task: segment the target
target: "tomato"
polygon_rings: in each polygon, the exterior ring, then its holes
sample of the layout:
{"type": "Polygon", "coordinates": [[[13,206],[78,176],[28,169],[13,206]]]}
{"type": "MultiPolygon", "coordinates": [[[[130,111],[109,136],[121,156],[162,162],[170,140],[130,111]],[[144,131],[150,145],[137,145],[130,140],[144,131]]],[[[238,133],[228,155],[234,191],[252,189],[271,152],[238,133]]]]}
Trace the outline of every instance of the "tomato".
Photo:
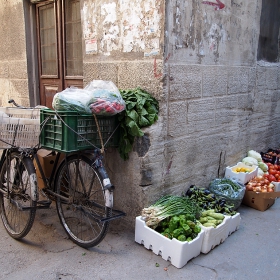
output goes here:
{"type": "Polygon", "coordinates": [[[269,163],[266,163],[269,168],[274,164],[267,162],[269,163]]]}
{"type": "Polygon", "coordinates": [[[276,180],[275,176],[274,176],[270,174],[268,177],[268,179],[270,182],[275,181],[276,181],[276,180]]]}
{"type": "Polygon", "coordinates": [[[274,164],[274,168],[275,170],[279,170],[279,166],[276,164],[274,164]]]}
{"type": "Polygon", "coordinates": [[[279,174],[275,173],[277,174],[274,175],[276,179],[279,179],[279,174]]]}
{"type": "Polygon", "coordinates": [[[273,169],[269,169],[269,174],[274,175],[277,173],[277,170],[273,169]]]}

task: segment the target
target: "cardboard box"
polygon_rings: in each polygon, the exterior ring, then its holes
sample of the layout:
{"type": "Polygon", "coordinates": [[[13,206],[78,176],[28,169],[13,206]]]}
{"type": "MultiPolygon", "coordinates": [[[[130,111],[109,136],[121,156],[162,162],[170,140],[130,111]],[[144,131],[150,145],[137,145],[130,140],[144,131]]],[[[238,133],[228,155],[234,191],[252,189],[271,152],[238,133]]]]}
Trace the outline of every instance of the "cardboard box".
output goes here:
{"type": "Polygon", "coordinates": [[[271,207],[275,202],[276,197],[280,197],[280,192],[273,192],[265,193],[250,191],[246,191],[244,196],[243,199],[242,204],[243,204],[258,210],[260,211],[264,211],[271,207]]]}
{"type": "Polygon", "coordinates": [[[170,263],[177,268],[181,268],[191,259],[201,254],[200,253],[204,235],[204,231],[203,228],[196,238],[190,242],[182,242],[174,238],[171,240],[152,229],[148,227],[142,217],[136,217],[135,232],[135,243],[143,244],[146,249],[150,249],[157,255],[161,255],[164,260],[172,262],[170,263]]]}
{"type": "MultiPolygon", "coordinates": [[[[48,178],[52,175],[51,174],[53,168],[57,153],[56,152],[44,149],[40,149],[37,153],[39,161],[45,174],[46,178],[48,178]]],[[[37,180],[39,188],[40,189],[44,188],[44,183],[41,174],[37,165],[36,161],[34,159],[34,165],[36,170],[37,180]]],[[[59,163],[61,162],[64,157],[64,154],[61,154],[59,161],[59,163]]]]}

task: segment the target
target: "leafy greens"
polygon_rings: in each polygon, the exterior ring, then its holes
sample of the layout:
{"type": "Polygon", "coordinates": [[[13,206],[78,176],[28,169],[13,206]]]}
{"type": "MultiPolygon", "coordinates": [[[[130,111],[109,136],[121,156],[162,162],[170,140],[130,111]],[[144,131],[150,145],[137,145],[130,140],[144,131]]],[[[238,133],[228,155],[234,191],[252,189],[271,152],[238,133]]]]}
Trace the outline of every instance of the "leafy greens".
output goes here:
{"type": "Polygon", "coordinates": [[[118,119],[120,123],[120,140],[118,149],[121,157],[126,161],[129,157],[129,153],[132,149],[135,137],[140,137],[144,135],[143,131],[141,129],[142,127],[146,127],[151,125],[157,121],[159,108],[158,101],[147,92],[138,87],[137,89],[120,90],[120,92],[126,104],[126,110],[122,111],[119,115],[118,119]]]}

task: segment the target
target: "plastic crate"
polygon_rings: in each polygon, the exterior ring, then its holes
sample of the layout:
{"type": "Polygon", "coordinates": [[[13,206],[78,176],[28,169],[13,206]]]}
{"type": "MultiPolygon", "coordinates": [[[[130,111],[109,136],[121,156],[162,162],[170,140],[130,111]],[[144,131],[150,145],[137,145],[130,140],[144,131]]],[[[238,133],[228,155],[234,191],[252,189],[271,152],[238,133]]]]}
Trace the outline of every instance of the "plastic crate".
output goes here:
{"type": "MultiPolygon", "coordinates": [[[[42,147],[62,152],[71,152],[80,150],[91,149],[95,147],[101,148],[101,143],[95,120],[93,115],[85,114],[81,114],[77,112],[67,111],[55,111],[48,109],[42,109],[40,118],[42,131],[40,137],[40,142],[42,147]]],[[[116,130],[118,124],[117,115],[109,117],[101,116],[97,116],[99,126],[104,144],[109,140],[105,147],[117,147],[118,143],[118,129],[116,130]]]]}
{"type": "Polygon", "coordinates": [[[196,238],[190,242],[182,242],[174,238],[171,240],[152,229],[147,226],[141,216],[136,217],[135,234],[135,243],[143,244],[146,249],[150,249],[157,255],[161,255],[164,260],[172,262],[170,263],[177,268],[181,268],[191,259],[196,257],[200,254],[204,233],[203,228],[196,238]]]}
{"type": "Polygon", "coordinates": [[[4,141],[0,141],[0,148],[2,149],[11,148],[12,145],[17,147],[28,148],[33,147],[39,143],[40,127],[40,109],[25,109],[9,107],[0,107],[0,139],[4,141]]]}

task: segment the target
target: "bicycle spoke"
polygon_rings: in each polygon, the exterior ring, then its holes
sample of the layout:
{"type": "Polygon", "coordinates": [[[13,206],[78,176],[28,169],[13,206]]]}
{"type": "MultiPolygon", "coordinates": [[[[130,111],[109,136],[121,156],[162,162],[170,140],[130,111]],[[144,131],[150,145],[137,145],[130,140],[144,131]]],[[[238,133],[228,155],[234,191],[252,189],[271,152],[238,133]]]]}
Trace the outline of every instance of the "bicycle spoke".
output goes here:
{"type": "Polygon", "coordinates": [[[108,229],[108,222],[101,222],[100,219],[107,218],[110,213],[105,205],[105,200],[102,183],[101,184],[102,179],[95,169],[92,167],[89,159],[83,156],[77,155],[73,155],[68,158],[66,163],[62,166],[58,172],[58,177],[56,181],[56,190],[58,194],[63,195],[68,199],[69,203],[63,203],[62,199],[57,198],[57,209],[61,222],[69,236],[74,242],[83,247],[91,247],[97,245],[104,237],[108,229]]]}

